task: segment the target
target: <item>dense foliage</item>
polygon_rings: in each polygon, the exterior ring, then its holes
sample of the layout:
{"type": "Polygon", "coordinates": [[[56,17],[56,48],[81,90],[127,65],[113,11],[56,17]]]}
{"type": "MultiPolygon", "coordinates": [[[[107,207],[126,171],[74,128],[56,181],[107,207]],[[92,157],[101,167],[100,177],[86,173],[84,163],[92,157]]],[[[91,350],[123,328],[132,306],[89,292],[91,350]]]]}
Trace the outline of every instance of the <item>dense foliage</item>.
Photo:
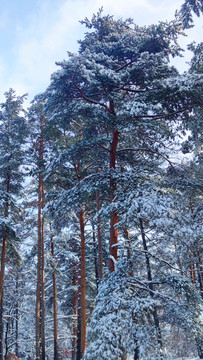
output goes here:
{"type": "Polygon", "coordinates": [[[35,97],[27,113],[22,110],[23,97],[16,98],[13,89],[5,94],[7,100],[1,105],[0,122],[0,231],[3,238],[0,285],[1,293],[0,328],[1,335],[0,358],[11,352],[24,359],[31,359],[114,360],[170,359],[177,357],[198,356],[203,359],[202,303],[203,291],[202,217],[203,213],[202,194],[202,45],[191,44],[190,49],[194,54],[188,71],[182,74],[170,64],[171,57],[179,56],[183,53],[178,43],[178,37],[191,22],[192,10],[199,16],[202,11],[202,2],[186,1],[174,21],[139,28],[132,19],[122,20],[109,15],[105,16],[101,10],[90,19],[82,21],[87,30],[77,54],[69,53],[68,59],[58,63],[59,70],[52,75],[50,85],[44,93],[35,97]]]}

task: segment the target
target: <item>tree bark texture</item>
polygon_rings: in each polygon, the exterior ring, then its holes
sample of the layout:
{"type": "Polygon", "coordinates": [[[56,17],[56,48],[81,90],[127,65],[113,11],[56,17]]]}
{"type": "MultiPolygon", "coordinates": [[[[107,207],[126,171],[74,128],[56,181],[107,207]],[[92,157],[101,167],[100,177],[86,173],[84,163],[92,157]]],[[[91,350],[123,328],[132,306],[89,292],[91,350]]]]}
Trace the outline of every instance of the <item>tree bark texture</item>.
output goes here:
{"type": "MultiPolygon", "coordinates": [[[[99,217],[98,215],[97,226],[98,244],[98,265],[99,279],[101,282],[103,275],[103,256],[102,239],[101,221],[100,215],[99,217]]],[[[100,210],[100,196],[98,191],[96,194],[97,212],[100,210]]]]}
{"type": "MultiPolygon", "coordinates": [[[[76,290],[74,290],[73,297],[73,309],[74,313],[73,324],[73,330],[72,347],[72,360],[76,360],[76,356],[77,338],[77,294],[76,290]]],[[[73,278],[72,283],[74,288],[76,287],[77,283],[77,277],[76,266],[75,264],[73,271],[73,278]]]]}
{"type": "MultiPolygon", "coordinates": [[[[3,240],[1,256],[1,265],[0,284],[0,302],[1,306],[0,311],[0,342],[1,340],[0,349],[0,360],[3,360],[3,352],[4,354],[3,347],[3,299],[4,282],[5,272],[6,254],[8,237],[6,233],[4,231],[3,236],[3,240]]],[[[8,196],[10,192],[10,180],[11,182],[10,175],[10,168],[8,167],[6,179],[6,191],[8,196]]],[[[4,212],[5,218],[9,218],[9,204],[8,199],[5,204],[5,208],[4,212]]]]}
{"type": "Polygon", "coordinates": [[[57,310],[57,292],[56,277],[55,258],[54,245],[54,241],[52,233],[51,235],[51,249],[52,259],[53,277],[53,294],[54,312],[54,360],[58,360],[58,327],[57,310]]]}
{"type": "Polygon", "coordinates": [[[40,124],[41,132],[38,142],[39,167],[38,186],[38,253],[37,276],[36,301],[36,315],[35,313],[36,321],[36,360],[45,360],[45,285],[44,262],[44,218],[42,212],[44,205],[44,189],[43,174],[44,148],[44,141],[42,133],[44,125],[44,121],[43,116],[40,120],[40,124]]]}
{"type": "Polygon", "coordinates": [[[4,341],[3,336],[4,332],[3,329],[4,331],[3,315],[3,297],[2,295],[0,306],[0,360],[3,360],[4,356],[3,358],[3,339],[4,341]]]}
{"type": "MultiPolygon", "coordinates": [[[[8,237],[7,239],[7,235],[4,231],[3,238],[3,242],[1,256],[1,265],[0,284],[0,303],[3,295],[4,279],[5,275],[5,271],[6,253],[7,243],[8,237]]],[[[11,182],[10,175],[10,170],[8,166],[8,169],[6,179],[6,191],[8,196],[10,192],[10,180],[11,182]]],[[[5,208],[4,212],[5,218],[8,218],[9,214],[9,204],[8,199],[5,204],[5,208]]]]}
{"type": "Polygon", "coordinates": [[[18,342],[19,332],[18,328],[19,316],[19,305],[18,301],[19,291],[19,274],[17,270],[16,279],[16,292],[15,290],[16,296],[16,303],[15,320],[15,351],[17,358],[19,355],[19,346],[18,342]]]}
{"type": "Polygon", "coordinates": [[[9,318],[6,324],[5,337],[5,359],[8,352],[8,337],[9,329],[10,325],[9,327],[10,323],[10,319],[9,318]]]}
{"type": "Polygon", "coordinates": [[[42,264],[41,260],[42,252],[42,236],[41,232],[42,228],[42,216],[41,212],[42,208],[42,175],[40,171],[39,175],[38,194],[38,247],[37,245],[38,253],[37,276],[37,280],[36,299],[36,360],[40,359],[41,360],[41,268],[42,264]]]}
{"type": "Polygon", "coordinates": [[[80,353],[81,357],[83,356],[86,346],[86,292],[85,271],[85,234],[84,230],[85,226],[85,214],[84,205],[82,209],[80,212],[80,233],[81,237],[80,256],[80,267],[79,271],[78,288],[78,312],[79,316],[80,334],[80,353]]]}
{"type": "MultiPolygon", "coordinates": [[[[41,304],[40,302],[41,310],[41,340],[42,356],[42,360],[45,360],[45,270],[44,255],[44,251],[45,243],[44,245],[45,227],[44,216],[42,216],[41,225],[41,298],[40,296],[41,304]]],[[[44,186],[43,177],[42,179],[42,195],[41,193],[42,199],[42,210],[44,207],[44,186]]],[[[42,155],[42,160],[43,158],[43,153],[42,155]]]]}
{"type": "MultiPolygon", "coordinates": [[[[112,272],[115,270],[115,263],[113,262],[117,262],[117,249],[118,231],[116,228],[117,222],[118,224],[118,219],[117,212],[113,211],[111,215],[110,222],[110,231],[109,252],[109,256],[110,254],[109,261],[109,271],[112,272]]],[[[115,169],[116,167],[116,153],[118,142],[118,137],[119,135],[118,131],[114,131],[112,141],[110,147],[110,169],[115,169]]],[[[111,203],[114,201],[116,186],[114,179],[113,179],[111,175],[110,184],[110,199],[111,203]]]]}
{"type": "Polygon", "coordinates": [[[96,287],[98,291],[99,280],[98,263],[97,249],[96,242],[95,229],[93,221],[92,222],[92,229],[93,243],[94,257],[95,273],[96,287]]]}

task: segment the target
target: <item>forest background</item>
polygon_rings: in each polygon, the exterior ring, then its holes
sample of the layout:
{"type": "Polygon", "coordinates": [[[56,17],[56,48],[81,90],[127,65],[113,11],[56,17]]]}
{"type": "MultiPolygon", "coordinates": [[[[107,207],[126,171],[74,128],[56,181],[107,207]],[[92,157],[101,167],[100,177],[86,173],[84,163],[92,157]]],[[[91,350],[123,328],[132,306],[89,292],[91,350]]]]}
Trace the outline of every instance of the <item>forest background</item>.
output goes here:
{"type": "Polygon", "coordinates": [[[59,61],[47,90],[34,97],[29,107],[25,108],[26,95],[18,96],[12,88],[5,92],[0,115],[0,230],[2,241],[1,250],[0,299],[0,358],[45,359],[99,360],[152,359],[171,359],[177,357],[198,356],[203,359],[202,312],[203,272],[202,255],[202,43],[187,45],[193,57],[184,72],[179,73],[171,60],[183,54],[177,39],[187,31],[192,31],[193,19],[201,14],[203,9],[202,1],[186,1],[170,21],[161,21],[154,25],[139,26],[131,19],[117,18],[100,11],[80,22],[87,28],[76,53],[68,52],[67,60],[59,61]]]}

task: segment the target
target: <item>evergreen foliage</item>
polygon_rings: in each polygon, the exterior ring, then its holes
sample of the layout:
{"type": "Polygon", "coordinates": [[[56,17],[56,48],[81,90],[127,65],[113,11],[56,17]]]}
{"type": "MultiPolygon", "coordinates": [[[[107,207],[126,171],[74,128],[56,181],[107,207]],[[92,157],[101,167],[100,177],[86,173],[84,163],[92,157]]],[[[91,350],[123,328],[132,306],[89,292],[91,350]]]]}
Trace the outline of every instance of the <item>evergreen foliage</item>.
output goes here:
{"type": "Polygon", "coordinates": [[[161,22],[157,25],[139,27],[130,19],[116,19],[100,10],[90,20],[86,18],[81,22],[86,28],[84,39],[79,41],[79,50],[77,54],[68,53],[68,59],[58,62],[59,70],[52,74],[51,81],[45,93],[35,96],[26,115],[22,107],[25,96],[17,97],[12,89],[5,93],[6,101],[0,107],[0,235],[3,240],[0,285],[2,299],[5,278],[4,300],[0,308],[0,360],[10,351],[23,359],[48,359],[61,360],[71,356],[73,360],[129,360],[159,360],[198,355],[203,358],[202,310],[203,286],[202,217],[203,213],[202,194],[202,43],[188,45],[194,55],[188,71],[181,75],[170,63],[170,58],[183,54],[177,39],[192,22],[192,13],[201,16],[202,1],[185,0],[178,17],[169,22],[161,22]],[[184,160],[189,152],[190,160],[184,160]]]}

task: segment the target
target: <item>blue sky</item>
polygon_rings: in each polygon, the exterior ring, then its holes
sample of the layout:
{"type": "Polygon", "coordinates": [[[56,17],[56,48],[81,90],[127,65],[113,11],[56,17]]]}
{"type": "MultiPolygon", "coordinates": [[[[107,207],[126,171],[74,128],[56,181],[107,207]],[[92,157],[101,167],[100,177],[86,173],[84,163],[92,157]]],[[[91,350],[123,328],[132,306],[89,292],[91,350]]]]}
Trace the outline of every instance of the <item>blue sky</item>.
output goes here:
{"type": "MultiPolygon", "coordinates": [[[[20,95],[29,92],[29,101],[37,94],[44,91],[49,84],[51,73],[56,70],[55,61],[59,61],[67,58],[66,51],[76,52],[78,48],[77,40],[83,37],[85,28],[78,22],[86,17],[91,17],[102,5],[104,8],[104,12],[109,13],[118,17],[132,17],[137,25],[148,25],[152,23],[156,23],[161,20],[168,20],[172,19],[175,11],[182,4],[183,0],[69,0],[0,0],[0,44],[1,48],[0,57],[0,101],[4,101],[4,92],[11,87],[15,89],[17,94],[20,95]]],[[[189,37],[180,39],[182,45],[185,49],[187,44],[194,40],[198,42],[202,41],[203,35],[202,19],[195,18],[195,27],[187,32],[189,37]]],[[[185,58],[175,62],[181,71],[185,70],[188,66],[184,63],[190,59],[190,55],[186,51],[185,58]]]]}

